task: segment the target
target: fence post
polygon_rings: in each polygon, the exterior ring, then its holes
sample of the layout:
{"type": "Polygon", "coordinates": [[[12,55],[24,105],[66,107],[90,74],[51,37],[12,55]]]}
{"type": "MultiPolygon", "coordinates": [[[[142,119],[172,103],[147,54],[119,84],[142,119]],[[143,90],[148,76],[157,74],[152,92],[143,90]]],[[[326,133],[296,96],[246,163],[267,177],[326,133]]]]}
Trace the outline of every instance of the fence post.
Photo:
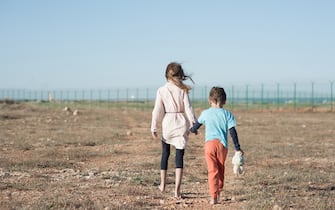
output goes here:
{"type": "Polygon", "coordinates": [[[90,93],[90,108],[92,108],[93,94],[93,90],[91,88],[90,93]]]}
{"type": "Polygon", "coordinates": [[[312,82],[311,87],[312,88],[311,91],[311,99],[312,113],[314,110],[314,82],[312,82]]]}
{"type": "MultiPolygon", "coordinates": [[[[60,91],[60,97],[59,95],[61,103],[64,103],[63,98],[63,90],[60,91]]],[[[29,92],[29,94],[30,94],[30,93],[29,92]]]]}
{"type": "Polygon", "coordinates": [[[331,112],[333,112],[333,81],[331,81],[330,84],[330,96],[331,108],[331,112]]]}
{"type": "Polygon", "coordinates": [[[263,113],[264,106],[263,108],[264,104],[264,84],[261,84],[261,110],[263,113]]]}
{"type": "MultiPolygon", "coordinates": [[[[57,100],[56,95],[56,91],[54,89],[52,92],[53,101],[56,101],[57,100]]],[[[25,93],[24,94],[25,96],[25,93]]]]}
{"type": "Polygon", "coordinates": [[[74,91],[74,99],[73,99],[76,103],[77,101],[77,90],[76,89],[72,90],[74,91]]]}
{"type": "Polygon", "coordinates": [[[36,103],[38,96],[37,90],[35,90],[34,89],[33,94],[34,92],[33,101],[35,101],[36,103]]]}
{"type": "Polygon", "coordinates": [[[149,88],[146,88],[146,108],[149,109],[149,88]]]}
{"type": "Polygon", "coordinates": [[[84,105],[85,104],[86,106],[85,94],[85,90],[82,90],[81,93],[81,99],[84,105]]]}
{"type": "Polygon", "coordinates": [[[107,107],[110,108],[111,102],[110,98],[111,96],[111,91],[109,88],[107,91],[107,100],[106,98],[107,107]]]}
{"type": "Polygon", "coordinates": [[[279,107],[280,97],[280,85],[281,84],[277,83],[277,111],[279,111],[279,107]]]}
{"type": "Polygon", "coordinates": [[[10,96],[11,94],[11,98],[14,102],[15,100],[15,90],[13,89],[12,88],[11,92],[10,96]]]}
{"type": "Polygon", "coordinates": [[[232,91],[231,95],[232,93],[231,100],[231,108],[233,111],[234,107],[234,85],[232,85],[232,91]]]}
{"type": "Polygon", "coordinates": [[[130,89],[126,88],[126,108],[129,108],[129,103],[128,105],[129,99],[129,90],[130,89]]]}
{"type": "Polygon", "coordinates": [[[294,110],[297,111],[296,102],[296,83],[294,83],[294,87],[293,100],[294,106],[294,110]]]}
{"type": "Polygon", "coordinates": [[[136,105],[136,110],[139,110],[140,106],[139,102],[140,104],[139,99],[139,88],[137,88],[136,91],[136,97],[135,101],[136,105]]]}
{"type": "Polygon", "coordinates": [[[246,109],[248,112],[248,90],[249,86],[247,84],[246,87],[246,99],[245,97],[246,103],[246,109]]]}
{"type": "Polygon", "coordinates": [[[67,90],[66,93],[66,98],[67,102],[70,102],[70,98],[69,100],[70,96],[69,98],[70,94],[70,90],[67,90]]]}
{"type": "Polygon", "coordinates": [[[44,96],[45,91],[41,90],[41,97],[40,101],[42,102],[45,101],[44,96]]]}
{"type": "Polygon", "coordinates": [[[116,106],[118,109],[120,101],[120,98],[119,93],[120,95],[119,91],[120,93],[119,89],[115,90],[117,91],[116,96],[116,106]]]}
{"type": "Polygon", "coordinates": [[[204,95],[203,104],[203,108],[206,108],[207,100],[206,101],[207,97],[207,86],[205,86],[204,89],[204,95]]]}
{"type": "Polygon", "coordinates": [[[17,90],[17,96],[16,100],[19,101],[20,101],[21,93],[21,91],[19,90],[17,90]]]}

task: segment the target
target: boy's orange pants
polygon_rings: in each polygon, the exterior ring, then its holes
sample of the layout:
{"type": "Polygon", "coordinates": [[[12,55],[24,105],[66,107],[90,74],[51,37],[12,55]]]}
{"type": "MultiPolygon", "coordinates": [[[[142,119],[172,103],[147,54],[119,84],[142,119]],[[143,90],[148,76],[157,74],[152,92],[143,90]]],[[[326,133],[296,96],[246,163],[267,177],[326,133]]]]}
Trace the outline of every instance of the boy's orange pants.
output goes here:
{"type": "Polygon", "coordinates": [[[222,191],[224,184],[225,162],[228,151],[218,139],[213,139],[215,140],[207,141],[205,144],[205,156],[207,165],[208,173],[208,183],[211,197],[213,198],[217,198],[217,195],[222,191]]]}

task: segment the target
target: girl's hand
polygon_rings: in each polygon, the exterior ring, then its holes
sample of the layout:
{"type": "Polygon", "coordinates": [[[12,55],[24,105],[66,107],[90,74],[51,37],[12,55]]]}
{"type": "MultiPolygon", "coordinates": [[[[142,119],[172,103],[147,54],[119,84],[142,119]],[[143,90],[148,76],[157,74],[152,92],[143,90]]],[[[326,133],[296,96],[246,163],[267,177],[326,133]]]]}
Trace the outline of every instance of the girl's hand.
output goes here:
{"type": "Polygon", "coordinates": [[[198,130],[197,130],[193,133],[196,135],[198,135],[198,130]]]}
{"type": "Polygon", "coordinates": [[[153,139],[157,140],[158,139],[158,135],[157,132],[152,132],[152,135],[153,139]]]}

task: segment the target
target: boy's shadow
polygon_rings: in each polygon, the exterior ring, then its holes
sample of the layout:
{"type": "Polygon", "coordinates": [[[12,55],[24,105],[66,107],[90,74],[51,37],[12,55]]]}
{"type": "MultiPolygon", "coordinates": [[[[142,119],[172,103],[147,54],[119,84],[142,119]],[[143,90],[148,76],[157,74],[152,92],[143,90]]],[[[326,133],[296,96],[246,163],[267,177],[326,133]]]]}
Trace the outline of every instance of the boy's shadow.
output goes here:
{"type": "Polygon", "coordinates": [[[185,192],[182,193],[182,198],[185,199],[191,199],[204,198],[208,198],[206,197],[208,196],[203,193],[186,192],[185,192]]]}

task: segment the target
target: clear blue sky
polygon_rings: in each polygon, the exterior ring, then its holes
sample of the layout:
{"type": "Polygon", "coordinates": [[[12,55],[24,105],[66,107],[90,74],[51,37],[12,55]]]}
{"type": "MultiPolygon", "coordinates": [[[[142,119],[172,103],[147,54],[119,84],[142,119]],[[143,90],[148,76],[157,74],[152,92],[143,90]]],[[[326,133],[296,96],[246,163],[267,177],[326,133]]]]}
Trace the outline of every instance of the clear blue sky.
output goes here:
{"type": "Polygon", "coordinates": [[[61,88],[103,88],[126,87],[157,87],[165,82],[164,74],[166,65],[171,61],[181,62],[186,72],[192,74],[196,85],[220,85],[237,83],[292,82],[328,82],[335,79],[335,0],[247,0],[243,1],[213,0],[137,0],[0,0],[0,88],[56,89],[61,88]]]}

